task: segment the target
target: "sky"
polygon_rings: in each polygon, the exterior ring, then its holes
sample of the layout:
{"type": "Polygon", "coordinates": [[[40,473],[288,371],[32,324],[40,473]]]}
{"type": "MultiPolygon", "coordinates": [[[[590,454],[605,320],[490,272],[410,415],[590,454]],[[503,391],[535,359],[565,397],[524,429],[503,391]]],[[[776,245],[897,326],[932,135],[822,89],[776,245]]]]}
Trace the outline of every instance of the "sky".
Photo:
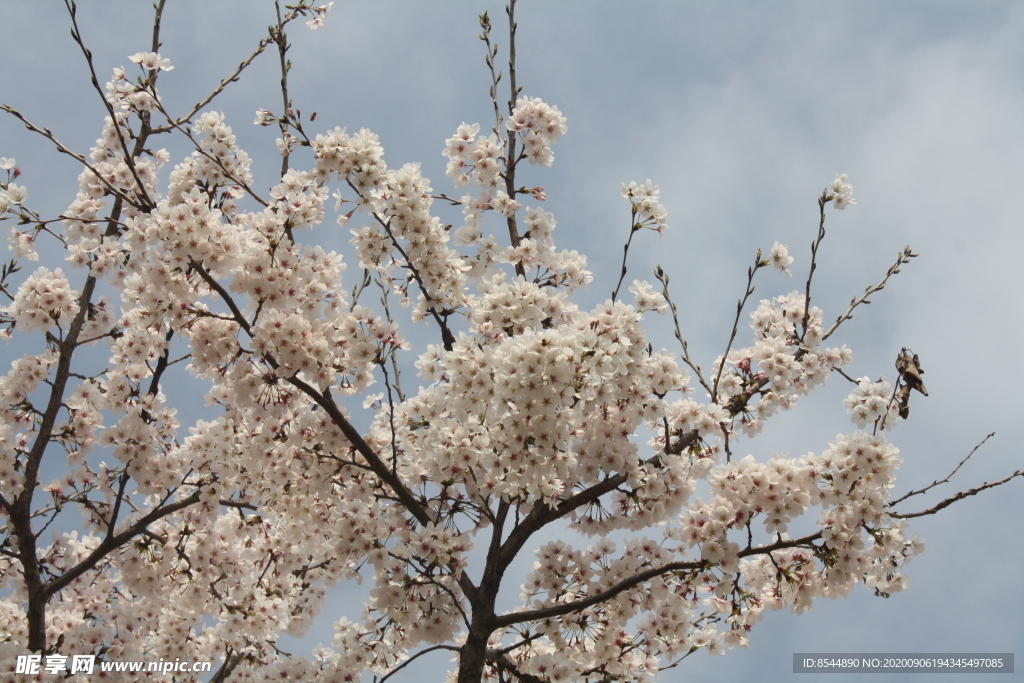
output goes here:
{"type": "MultiPolygon", "coordinates": [[[[550,169],[528,168],[522,182],[547,189],[546,208],[557,217],[556,243],[586,253],[596,281],[576,301],[584,308],[606,300],[615,284],[629,225],[629,204],[619,195],[620,183],[650,179],[661,188],[670,228],[662,237],[644,232],[634,239],[627,278],[649,279],[657,263],[668,271],[692,356],[707,368],[724,349],[750,261],[777,240],[791,247],[793,278],[761,272],[754,301],[803,289],[817,223],[817,196],[838,173],[848,174],[858,204],[828,216],[814,284],[814,302],[833,321],[866,286],[878,282],[906,244],[919,255],[835,335],[855,352],[850,375],[895,378],[893,362],[902,346],[919,354],[930,396],[913,396],[911,414],[890,436],[905,460],[894,492],[898,495],[944,477],[990,432],[996,433],[937,494],[922,497],[905,511],[927,508],[953,492],[1001,478],[1022,467],[1020,404],[1024,227],[1020,185],[1024,159],[1024,4],[992,1],[868,2],[522,2],[518,5],[517,77],[524,94],[558,106],[569,122],[550,169]]],[[[751,646],[716,658],[700,653],[663,675],[661,681],[818,681],[828,677],[791,672],[796,652],[886,653],[1024,652],[1023,479],[909,523],[927,542],[927,551],[908,566],[909,590],[883,600],[862,587],[846,600],[819,600],[810,614],[769,613],[751,636],[751,646]]],[[[309,130],[369,128],[380,136],[390,168],[418,161],[436,191],[454,193],[440,150],[461,122],[493,124],[477,14],[490,11],[502,69],[508,44],[503,6],[493,2],[336,1],[325,29],[311,33],[298,23],[292,32],[290,91],[298,109],[319,114],[309,130]]],[[[103,112],[59,1],[3,3],[0,97],[76,150],[86,152],[101,130],[103,112]]],[[[273,4],[264,0],[167,1],[161,52],[176,68],[160,77],[162,98],[183,112],[246,57],[273,19],[273,4]]],[[[764,460],[773,452],[820,453],[837,433],[854,431],[841,403],[851,387],[838,376],[740,447],[764,460]]],[[[279,169],[272,129],[251,125],[256,108],[280,109],[275,56],[267,52],[215,103],[254,160],[258,186],[268,187],[279,169]]],[[[17,157],[33,208],[56,216],[74,199],[78,169],[9,116],[0,118],[0,156],[17,157]]],[[[102,82],[132,53],[149,50],[150,4],[117,0],[82,4],[78,16],[102,82]]],[[[310,634],[285,648],[301,652],[331,639],[333,619],[360,614],[358,590],[335,590],[310,634]]],[[[390,680],[440,680],[448,658],[439,655],[390,680]]],[[[678,353],[667,319],[650,321],[654,344],[678,353]]],[[[348,233],[335,229],[324,240],[325,248],[347,249],[348,233]]],[[[874,682],[930,680],[925,676],[875,674],[874,682]]],[[[180,143],[167,146],[176,162],[188,152],[180,143]]],[[[1024,680],[1020,672],[997,680],[1024,680]]]]}

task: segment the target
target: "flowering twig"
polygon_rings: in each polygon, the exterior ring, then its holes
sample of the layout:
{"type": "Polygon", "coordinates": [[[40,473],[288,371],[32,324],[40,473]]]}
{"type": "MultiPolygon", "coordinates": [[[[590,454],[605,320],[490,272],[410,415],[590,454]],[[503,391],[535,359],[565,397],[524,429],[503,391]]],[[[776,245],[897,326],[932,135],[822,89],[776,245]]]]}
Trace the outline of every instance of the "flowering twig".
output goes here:
{"type": "Polygon", "coordinates": [[[847,373],[837,366],[833,367],[833,371],[837,373],[843,377],[847,380],[855,385],[859,385],[859,380],[852,377],[847,373]]]}
{"type": "MultiPolygon", "coordinates": [[[[390,227],[390,221],[386,221],[376,212],[372,212],[373,216],[385,231],[392,243],[403,258],[405,266],[413,276],[424,296],[431,305],[428,310],[441,329],[443,346],[446,350],[451,351],[455,342],[455,338],[447,324],[447,314],[438,310],[433,298],[426,287],[418,270],[409,258],[406,252],[398,241],[390,227]]],[[[349,186],[359,194],[358,189],[349,180],[349,186]]]]}
{"type": "Polygon", "coordinates": [[[901,386],[902,381],[898,376],[892,392],[892,393],[886,405],[885,413],[875,420],[872,433],[874,436],[880,429],[884,431],[886,422],[889,416],[892,406],[896,402],[901,386]]]}
{"type": "MultiPolygon", "coordinates": [[[[397,360],[394,348],[388,355],[388,359],[391,363],[394,374],[394,378],[393,387],[399,402],[404,402],[406,398],[401,387],[401,372],[397,360]]],[[[380,301],[384,312],[385,318],[389,323],[394,322],[390,312],[389,299],[389,289],[383,280],[383,276],[379,275],[375,280],[382,293],[380,301]]],[[[368,276],[370,271],[364,271],[368,276]]],[[[392,409],[392,420],[393,418],[393,407],[392,409]]]]}
{"type": "Polygon", "coordinates": [[[206,151],[188,128],[183,126],[172,118],[166,110],[160,100],[155,99],[157,109],[163,114],[168,121],[168,125],[182,134],[190,140],[198,153],[210,160],[220,168],[231,181],[246,191],[252,198],[265,207],[269,207],[269,202],[260,197],[249,185],[242,180],[235,177],[219,158],[206,151]]]}

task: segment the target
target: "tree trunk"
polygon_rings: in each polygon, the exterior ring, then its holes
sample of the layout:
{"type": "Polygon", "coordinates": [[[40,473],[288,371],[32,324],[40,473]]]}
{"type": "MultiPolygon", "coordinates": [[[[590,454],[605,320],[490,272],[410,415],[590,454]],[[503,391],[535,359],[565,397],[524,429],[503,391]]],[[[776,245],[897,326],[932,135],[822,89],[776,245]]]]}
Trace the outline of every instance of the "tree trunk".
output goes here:
{"type": "Polygon", "coordinates": [[[487,641],[489,634],[481,636],[475,634],[473,628],[467,638],[466,642],[460,650],[460,654],[457,683],[481,683],[483,671],[486,661],[486,653],[487,641]]]}

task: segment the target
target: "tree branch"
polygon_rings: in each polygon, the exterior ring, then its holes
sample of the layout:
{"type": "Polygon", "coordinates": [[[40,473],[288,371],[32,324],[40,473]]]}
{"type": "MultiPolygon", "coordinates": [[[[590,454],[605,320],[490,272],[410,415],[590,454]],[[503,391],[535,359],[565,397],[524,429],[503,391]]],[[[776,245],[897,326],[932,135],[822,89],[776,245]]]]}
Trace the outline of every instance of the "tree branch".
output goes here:
{"type": "Polygon", "coordinates": [[[935,514],[945,508],[958,501],[977,494],[985,490],[1004,484],[1017,477],[1024,477],[1024,470],[1017,470],[1004,479],[991,483],[986,483],[968,490],[960,492],[944,500],[932,507],[926,510],[914,513],[908,513],[904,514],[893,512],[888,513],[890,517],[901,519],[907,519],[935,514]]]}
{"type": "Polygon", "coordinates": [[[25,126],[29,130],[45,137],[52,142],[58,151],[73,158],[91,171],[100,183],[113,195],[141,211],[147,211],[148,207],[136,201],[123,191],[115,187],[105,179],[99,171],[83,156],[74,152],[61,143],[49,129],[37,126],[12,107],[6,104],[0,105],[0,109],[18,118],[25,126]]]}
{"type": "Polygon", "coordinates": [[[701,386],[705,388],[709,395],[712,393],[712,389],[705,380],[700,369],[691,359],[688,350],[688,344],[681,332],[676,304],[671,300],[668,288],[669,276],[659,264],[655,270],[655,276],[662,285],[662,293],[664,297],[669,305],[671,311],[675,329],[675,337],[681,343],[683,351],[683,360],[694,372],[701,386]]]}
{"type": "Polygon", "coordinates": [[[47,598],[61,590],[87,571],[91,569],[109,553],[121,547],[136,536],[145,533],[150,525],[156,521],[199,502],[200,498],[200,492],[196,491],[186,498],[172,504],[160,506],[142,517],[124,531],[118,534],[108,535],[89,555],[76,565],[59,576],[46,584],[44,588],[47,598]]]}
{"type": "Polygon", "coordinates": [[[486,653],[486,658],[501,670],[509,673],[516,678],[516,680],[525,683],[548,683],[548,682],[534,675],[519,670],[515,661],[506,653],[500,653],[494,650],[489,649],[486,653]]]}
{"type": "MultiPolygon", "coordinates": [[[[238,65],[234,72],[220,82],[218,86],[208,95],[194,106],[183,116],[176,118],[171,118],[167,125],[154,128],[153,133],[163,133],[174,129],[179,126],[189,122],[193,116],[225,90],[228,84],[238,81],[241,74],[273,41],[273,36],[267,36],[260,41],[254,51],[238,65]]],[[[285,23],[296,17],[298,13],[294,11],[286,15],[285,23]]]]}
{"type": "Polygon", "coordinates": [[[944,479],[935,481],[931,484],[921,489],[915,491],[911,491],[904,495],[888,503],[888,507],[892,507],[909,498],[915,495],[922,494],[935,487],[941,484],[949,482],[955,474],[977,450],[992,437],[995,435],[995,432],[990,433],[969,452],[960,462],[944,479]]]}
{"type": "Polygon", "coordinates": [[[816,239],[812,242],[811,249],[812,256],[805,288],[805,304],[804,313],[802,319],[802,330],[800,338],[801,344],[806,335],[809,318],[811,295],[811,287],[813,276],[817,266],[816,259],[818,249],[826,233],[824,226],[825,220],[825,207],[829,200],[827,190],[823,190],[822,195],[818,198],[819,212],[820,216],[818,233],[816,239]]]}
{"type": "Polygon", "coordinates": [[[444,644],[439,644],[423,649],[392,670],[381,678],[378,683],[383,683],[421,656],[437,650],[442,649],[458,652],[460,648],[444,644]]]}
{"type": "Polygon", "coordinates": [[[738,301],[736,313],[729,340],[725,352],[722,356],[718,371],[713,384],[711,394],[711,402],[716,404],[718,390],[720,379],[723,373],[727,358],[738,331],[738,325],[740,317],[747,301],[755,290],[752,284],[753,278],[756,272],[768,262],[761,258],[761,251],[758,250],[755,257],[755,262],[753,266],[748,268],[748,280],[746,286],[744,297],[738,301]]]}
{"type": "MultiPolygon", "coordinates": [[[[107,111],[124,156],[124,160],[131,173],[136,184],[136,192],[141,201],[131,202],[142,210],[147,211],[153,208],[154,204],[148,196],[136,169],[133,153],[129,151],[128,146],[118,121],[118,117],[100,85],[92,60],[92,53],[84,44],[76,19],[77,7],[73,0],[65,0],[65,5],[69,12],[72,24],[72,37],[82,52],[88,67],[93,87],[99,95],[107,111]]],[[[160,19],[164,2],[161,0],[156,7],[157,12],[154,24],[153,37],[154,42],[158,43],[160,19]]],[[[155,93],[155,84],[158,72],[152,71],[149,77],[155,93]]]]}
{"type": "MultiPolygon", "coordinates": [[[[707,561],[702,560],[672,562],[642,571],[617,583],[601,592],[575,601],[560,604],[550,607],[511,613],[496,617],[495,628],[504,628],[515,624],[546,619],[572,613],[609,600],[627,590],[666,573],[681,571],[702,571],[712,566],[707,561]]],[[[805,547],[822,537],[821,531],[796,539],[780,540],[770,544],[742,550],[737,554],[741,558],[753,555],[768,554],[774,551],[796,547],[805,547]]]]}
{"type": "Polygon", "coordinates": [[[841,315],[837,319],[826,332],[822,335],[822,341],[830,337],[843,322],[853,317],[852,313],[856,307],[862,304],[866,305],[871,303],[868,299],[869,296],[883,289],[889,278],[894,275],[900,273],[900,266],[905,265],[912,258],[918,255],[913,253],[908,245],[898,257],[896,262],[890,267],[880,282],[875,285],[867,287],[863,295],[853,298],[847,310],[841,315]]]}

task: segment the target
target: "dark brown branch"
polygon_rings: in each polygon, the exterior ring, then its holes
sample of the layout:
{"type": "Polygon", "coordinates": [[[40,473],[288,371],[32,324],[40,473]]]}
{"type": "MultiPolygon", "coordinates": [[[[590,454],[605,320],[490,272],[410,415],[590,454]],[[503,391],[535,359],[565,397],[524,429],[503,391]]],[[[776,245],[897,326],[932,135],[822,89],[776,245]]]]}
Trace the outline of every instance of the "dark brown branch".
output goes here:
{"type": "MultiPolygon", "coordinates": [[[[296,376],[283,379],[294,386],[325,410],[327,414],[338,427],[379,478],[393,490],[401,502],[420,523],[425,525],[435,521],[399,478],[366,442],[352,424],[346,419],[328,391],[320,392],[296,376]]],[[[218,292],[233,313],[235,320],[251,338],[253,333],[251,326],[245,319],[230,293],[199,263],[192,260],[190,264],[209,286],[218,292]]],[[[267,355],[266,360],[275,371],[279,366],[276,361],[267,355]]]]}
{"type": "Polygon", "coordinates": [[[232,312],[235,322],[246,332],[249,337],[253,336],[252,326],[246,319],[230,294],[202,265],[194,260],[190,260],[190,265],[210,287],[219,294],[222,299],[232,312]]]}
{"type": "Polygon", "coordinates": [[[230,654],[226,654],[224,663],[209,683],[225,683],[239,664],[243,661],[244,657],[243,652],[233,652],[229,650],[230,654]]]}
{"type": "Polygon", "coordinates": [[[259,510],[259,507],[251,503],[222,499],[218,501],[219,505],[235,508],[241,510],[245,509],[255,511],[259,510]]]}
{"type": "MultiPolygon", "coordinates": [[[[507,567],[534,533],[548,524],[567,515],[578,508],[595,502],[602,496],[613,491],[626,482],[629,477],[628,473],[620,472],[576,494],[552,507],[538,503],[524,519],[514,527],[499,552],[497,557],[501,569],[507,567]]],[[[698,440],[698,430],[692,430],[682,435],[676,442],[667,445],[666,452],[672,454],[678,454],[698,440]]],[[[662,458],[658,455],[648,460],[644,464],[660,465],[662,458]]]]}
{"type": "Polygon", "coordinates": [[[25,461],[22,490],[13,501],[10,513],[10,523],[16,537],[28,601],[28,649],[34,652],[41,652],[46,648],[45,609],[49,594],[43,585],[36,545],[36,537],[32,529],[32,499],[39,484],[38,477],[43,455],[53,436],[53,431],[70,375],[71,363],[77,340],[85,323],[88,305],[96,285],[96,278],[88,276],[79,299],[79,309],[69,328],[68,334],[58,346],[59,355],[47,406],[41,418],[35,441],[25,461]]]}

